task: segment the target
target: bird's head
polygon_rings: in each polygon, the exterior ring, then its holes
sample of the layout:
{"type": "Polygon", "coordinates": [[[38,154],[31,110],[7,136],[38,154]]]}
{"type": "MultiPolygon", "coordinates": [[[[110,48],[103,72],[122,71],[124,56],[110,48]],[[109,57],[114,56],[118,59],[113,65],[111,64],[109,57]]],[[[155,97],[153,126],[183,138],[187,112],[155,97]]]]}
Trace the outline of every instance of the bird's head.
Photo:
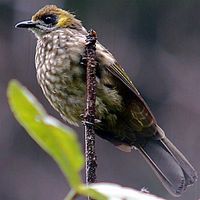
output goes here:
{"type": "Polygon", "coordinates": [[[54,5],[47,5],[39,10],[36,14],[33,15],[31,20],[17,23],[15,27],[22,28],[27,28],[34,32],[38,38],[48,33],[60,28],[75,28],[79,29],[83,26],[81,26],[81,22],[77,19],[76,20],[75,16],[67,11],[61,9],[54,5]]]}

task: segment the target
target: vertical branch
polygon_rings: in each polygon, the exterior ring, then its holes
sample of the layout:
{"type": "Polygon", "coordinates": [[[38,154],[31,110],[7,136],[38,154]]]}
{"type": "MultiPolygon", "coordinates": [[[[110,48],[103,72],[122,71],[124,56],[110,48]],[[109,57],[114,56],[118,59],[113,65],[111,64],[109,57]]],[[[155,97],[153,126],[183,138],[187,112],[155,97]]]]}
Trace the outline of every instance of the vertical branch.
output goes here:
{"type": "Polygon", "coordinates": [[[96,90],[96,41],[97,37],[96,36],[96,32],[92,30],[90,30],[86,40],[85,52],[83,58],[82,57],[83,63],[87,69],[87,78],[86,107],[84,116],[85,138],[85,146],[86,168],[86,184],[94,183],[96,180],[96,166],[97,168],[95,149],[95,133],[94,129],[95,119],[95,112],[96,90]]]}

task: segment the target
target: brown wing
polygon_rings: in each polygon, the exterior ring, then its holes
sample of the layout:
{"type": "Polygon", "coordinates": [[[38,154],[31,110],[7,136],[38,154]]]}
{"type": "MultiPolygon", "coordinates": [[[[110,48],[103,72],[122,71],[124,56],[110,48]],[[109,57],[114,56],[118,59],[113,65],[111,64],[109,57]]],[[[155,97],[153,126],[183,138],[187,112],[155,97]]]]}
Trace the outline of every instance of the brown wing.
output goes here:
{"type": "MultiPolygon", "coordinates": [[[[97,54],[97,58],[100,63],[126,87],[129,89],[132,94],[131,99],[126,106],[127,106],[127,111],[131,113],[134,120],[132,120],[138,124],[138,131],[146,127],[149,127],[153,124],[157,124],[155,119],[149,108],[132,82],[122,67],[117,63],[115,59],[109,51],[98,42],[97,43],[96,50],[97,54]]],[[[124,87],[122,85],[122,91],[124,87]]]]}
{"type": "Polygon", "coordinates": [[[118,63],[114,63],[113,65],[107,66],[106,67],[111,73],[121,81],[134,93],[133,98],[129,106],[129,108],[132,114],[132,116],[138,124],[138,130],[140,126],[141,130],[142,129],[146,127],[150,127],[153,124],[157,124],[156,120],[155,119],[148,106],[132,82],[129,78],[125,71],[123,69],[118,63]]]}

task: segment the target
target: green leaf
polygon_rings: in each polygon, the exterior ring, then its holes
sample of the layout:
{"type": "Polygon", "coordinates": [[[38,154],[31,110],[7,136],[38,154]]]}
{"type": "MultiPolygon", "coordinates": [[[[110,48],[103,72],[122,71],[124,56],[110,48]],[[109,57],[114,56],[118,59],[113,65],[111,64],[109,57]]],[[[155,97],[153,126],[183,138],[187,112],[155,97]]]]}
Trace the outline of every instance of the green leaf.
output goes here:
{"type": "Polygon", "coordinates": [[[9,83],[8,92],[8,97],[10,106],[16,118],[19,122],[27,131],[32,138],[55,160],[67,178],[71,186],[75,189],[81,185],[80,171],[83,167],[84,163],[84,159],[82,154],[80,148],[75,132],[71,129],[60,122],[54,118],[48,115],[42,106],[31,93],[18,82],[14,80],[9,83]]]}
{"type": "MultiPolygon", "coordinates": [[[[95,183],[97,184],[93,184],[89,185],[88,190],[90,189],[94,190],[102,195],[104,195],[105,198],[109,200],[125,200],[123,199],[130,200],[164,200],[164,199],[157,197],[148,193],[141,192],[131,188],[125,187],[120,186],[120,185],[109,183],[95,183]]],[[[102,200],[100,196],[100,199],[99,196],[95,196],[95,194],[91,197],[97,200],[102,200]]]]}
{"type": "Polygon", "coordinates": [[[65,199],[66,200],[72,200],[75,198],[73,197],[82,196],[88,197],[88,195],[91,199],[100,200],[125,200],[123,199],[130,200],[165,200],[161,198],[160,198],[148,193],[148,192],[145,193],[131,188],[125,187],[120,186],[120,185],[109,183],[94,183],[96,184],[91,184],[88,186],[84,185],[80,185],[79,188],[78,187],[76,191],[71,191],[67,196],[65,199]]]}
{"type": "MultiPolygon", "coordinates": [[[[90,186],[84,185],[80,186],[77,190],[77,193],[80,195],[87,197],[89,196],[91,199],[100,200],[106,200],[108,199],[106,195],[94,189],[90,186]]],[[[68,198],[67,200],[69,200],[68,198]]]]}

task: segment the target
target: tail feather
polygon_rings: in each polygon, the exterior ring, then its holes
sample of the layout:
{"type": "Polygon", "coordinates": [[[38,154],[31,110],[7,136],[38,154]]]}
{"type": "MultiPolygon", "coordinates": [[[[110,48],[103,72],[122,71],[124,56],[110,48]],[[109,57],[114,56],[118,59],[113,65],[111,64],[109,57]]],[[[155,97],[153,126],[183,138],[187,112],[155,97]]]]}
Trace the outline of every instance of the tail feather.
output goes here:
{"type": "Polygon", "coordinates": [[[161,142],[168,147],[174,156],[176,158],[184,173],[186,181],[186,185],[190,185],[192,184],[196,181],[197,177],[197,173],[193,167],[185,157],[172,143],[167,137],[166,137],[162,139],[161,142]]]}
{"type": "Polygon", "coordinates": [[[175,196],[179,196],[185,191],[186,187],[192,184],[196,181],[197,177],[196,171],[194,169],[191,165],[178,149],[165,137],[163,139],[159,140],[150,140],[144,147],[140,147],[139,150],[142,155],[148,162],[153,169],[156,174],[165,187],[171,194],[175,196]]]}

